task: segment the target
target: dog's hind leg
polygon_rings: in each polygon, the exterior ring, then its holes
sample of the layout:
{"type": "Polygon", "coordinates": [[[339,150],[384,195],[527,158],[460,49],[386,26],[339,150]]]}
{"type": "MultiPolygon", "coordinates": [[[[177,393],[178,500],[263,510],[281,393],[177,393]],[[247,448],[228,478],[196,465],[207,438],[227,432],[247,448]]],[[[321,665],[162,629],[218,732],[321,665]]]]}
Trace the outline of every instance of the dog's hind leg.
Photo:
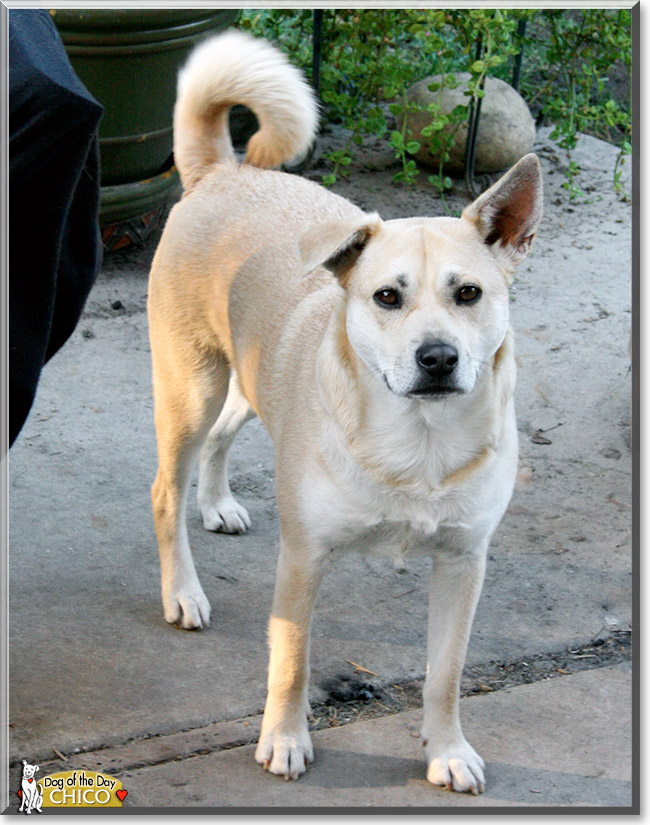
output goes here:
{"type": "Polygon", "coordinates": [[[153,334],[154,323],[152,319],[152,350],[156,428],[158,445],[159,467],[152,489],[153,512],[160,553],[162,594],[165,619],[171,623],[179,623],[184,629],[196,629],[209,624],[210,607],[198,579],[190,550],[185,516],[187,495],[192,471],[201,446],[212,424],[218,416],[226,397],[229,367],[225,357],[218,353],[200,362],[192,356],[186,357],[183,348],[174,346],[165,330],[160,334],[153,334]]]}
{"type": "Polygon", "coordinates": [[[198,505],[202,515],[204,526],[207,530],[231,533],[244,533],[250,526],[250,519],[247,510],[235,500],[229,487],[227,461],[230,448],[242,426],[255,415],[240,389],[237,375],[234,368],[231,372],[226,402],[216,422],[210,431],[201,452],[199,462],[198,505]]]}

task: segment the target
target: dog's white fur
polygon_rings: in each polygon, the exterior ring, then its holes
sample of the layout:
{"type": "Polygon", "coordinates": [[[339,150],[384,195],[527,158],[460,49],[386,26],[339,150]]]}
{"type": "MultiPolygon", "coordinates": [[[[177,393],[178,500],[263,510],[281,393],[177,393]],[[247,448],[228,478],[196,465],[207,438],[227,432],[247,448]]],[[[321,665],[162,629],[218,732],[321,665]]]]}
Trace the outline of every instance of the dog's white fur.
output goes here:
{"type": "Polygon", "coordinates": [[[210,607],[197,578],[188,543],[185,508],[191,470],[200,450],[198,499],[206,529],[241,533],[251,524],[247,512],[232,497],[227,479],[226,454],[238,430],[253,413],[260,416],[274,441],[281,542],[269,631],[271,649],[266,709],[256,759],[274,773],[296,778],[313,758],[307,724],[310,616],[327,556],[345,550],[379,550],[396,556],[423,551],[434,558],[431,586],[427,674],[422,731],[430,782],[474,794],[484,790],[483,762],[462,735],[458,709],[459,681],[474,612],[482,587],[487,545],[507,506],[516,475],[517,439],[513,402],[515,364],[508,322],[508,285],[516,264],[528,254],[541,214],[541,177],[538,160],[530,154],[464,211],[462,217],[383,221],[305,179],[256,167],[273,167],[308,148],[316,127],[316,106],[305,82],[274,48],[240,33],[229,33],[200,45],[181,74],[175,117],[175,154],[186,193],[171,213],[150,272],[149,306],[159,467],[152,493],[162,570],[164,618],[190,629],[209,624],[210,607]],[[227,128],[229,107],[244,102],[256,111],[262,127],[248,144],[245,164],[236,164],[227,128]]]}
{"type": "Polygon", "coordinates": [[[42,784],[36,781],[35,774],[39,769],[39,765],[30,765],[26,760],[22,760],[23,764],[21,783],[21,805],[18,812],[25,811],[26,814],[31,814],[32,810],[42,813],[43,793],[42,784]]]}

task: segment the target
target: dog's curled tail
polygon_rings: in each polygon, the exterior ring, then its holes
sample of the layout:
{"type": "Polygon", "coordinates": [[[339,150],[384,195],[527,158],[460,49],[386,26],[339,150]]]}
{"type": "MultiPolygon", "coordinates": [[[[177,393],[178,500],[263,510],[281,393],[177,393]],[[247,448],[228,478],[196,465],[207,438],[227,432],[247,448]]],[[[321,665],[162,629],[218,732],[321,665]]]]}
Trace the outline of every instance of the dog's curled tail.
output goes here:
{"type": "Polygon", "coordinates": [[[179,74],[176,106],[174,113],[174,157],[185,191],[193,187],[213,164],[224,163],[235,159],[229,131],[229,109],[236,104],[245,105],[255,113],[261,126],[248,142],[245,163],[264,168],[272,168],[305,154],[312,143],[318,123],[318,107],[311,89],[298,69],[292,66],[281,52],[266,42],[237,31],[231,31],[203,42],[193,52],[179,74]]]}

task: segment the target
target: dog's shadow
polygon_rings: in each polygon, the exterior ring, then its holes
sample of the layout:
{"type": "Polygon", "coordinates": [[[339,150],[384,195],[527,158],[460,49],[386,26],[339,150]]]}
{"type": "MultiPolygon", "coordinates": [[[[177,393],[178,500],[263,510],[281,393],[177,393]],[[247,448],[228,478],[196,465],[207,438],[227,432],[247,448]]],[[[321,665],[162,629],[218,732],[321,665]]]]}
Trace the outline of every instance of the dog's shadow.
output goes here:
{"type": "Polygon", "coordinates": [[[426,779],[426,767],[423,759],[367,754],[344,750],[316,747],[315,752],[315,766],[299,782],[313,786],[331,789],[335,799],[337,790],[356,790],[362,797],[364,789],[386,789],[386,799],[379,793],[372,804],[444,807],[484,806],[514,805],[531,806],[588,806],[627,807],[632,805],[632,785],[626,781],[518,766],[499,762],[487,763],[485,774],[487,790],[485,796],[477,797],[470,794],[457,794],[431,785],[426,779]],[[404,788],[404,800],[395,802],[395,788],[404,788]]]}

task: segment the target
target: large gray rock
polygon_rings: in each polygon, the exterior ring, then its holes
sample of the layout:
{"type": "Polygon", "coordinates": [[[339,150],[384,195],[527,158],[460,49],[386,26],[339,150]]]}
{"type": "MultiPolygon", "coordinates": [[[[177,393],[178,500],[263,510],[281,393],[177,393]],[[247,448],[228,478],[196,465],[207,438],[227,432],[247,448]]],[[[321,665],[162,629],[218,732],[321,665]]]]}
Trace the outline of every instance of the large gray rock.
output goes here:
{"type": "MultiPolygon", "coordinates": [[[[509,84],[499,79],[487,77],[485,85],[485,95],[482,100],[477,142],[475,172],[480,173],[492,173],[509,167],[531,150],[535,139],[535,124],[526,102],[509,84]]],[[[427,86],[440,82],[440,76],[428,77],[413,85],[407,92],[408,99],[425,107],[434,102],[441,103],[440,114],[447,114],[460,104],[468,106],[470,98],[463,93],[468,89],[469,73],[460,73],[455,76],[461,82],[455,89],[446,88],[430,91],[427,86]]],[[[408,113],[408,125],[415,139],[421,143],[421,148],[416,157],[424,164],[437,167],[441,158],[428,149],[428,137],[422,137],[421,130],[432,122],[431,112],[425,111],[408,113]]],[[[450,151],[451,159],[444,165],[447,172],[463,172],[467,125],[466,119],[458,128],[455,134],[455,143],[450,151]]]]}

